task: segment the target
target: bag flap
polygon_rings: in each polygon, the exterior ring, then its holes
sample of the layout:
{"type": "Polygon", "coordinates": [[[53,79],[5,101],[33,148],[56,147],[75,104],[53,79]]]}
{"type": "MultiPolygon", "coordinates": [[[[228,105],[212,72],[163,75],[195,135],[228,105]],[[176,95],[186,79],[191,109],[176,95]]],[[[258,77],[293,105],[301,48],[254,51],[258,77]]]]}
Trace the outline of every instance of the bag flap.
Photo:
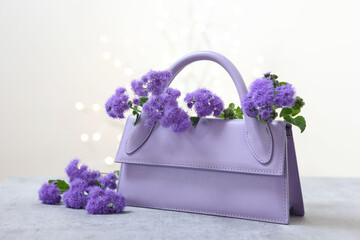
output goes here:
{"type": "Polygon", "coordinates": [[[149,137],[141,147],[131,154],[126,153],[126,144],[131,133],[136,126],[132,125],[135,117],[131,115],[127,120],[115,161],[119,163],[128,163],[161,166],[166,166],[235,172],[268,175],[283,175],[286,141],[286,123],[279,121],[274,121],[269,125],[270,129],[269,133],[273,139],[273,150],[271,160],[266,163],[262,163],[256,160],[248,146],[247,141],[247,134],[245,130],[245,121],[241,119],[231,119],[233,120],[202,118],[199,122],[196,127],[191,127],[185,132],[181,134],[175,134],[169,129],[161,126],[157,123],[149,137]]]}

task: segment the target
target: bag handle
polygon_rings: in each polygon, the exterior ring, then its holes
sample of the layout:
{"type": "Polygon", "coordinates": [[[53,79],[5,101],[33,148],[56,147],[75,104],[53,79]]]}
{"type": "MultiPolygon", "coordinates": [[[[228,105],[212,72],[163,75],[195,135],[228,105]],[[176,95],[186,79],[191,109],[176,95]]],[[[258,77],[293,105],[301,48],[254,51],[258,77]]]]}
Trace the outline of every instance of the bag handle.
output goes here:
{"type": "MultiPolygon", "coordinates": [[[[207,51],[197,51],[189,54],[181,58],[172,65],[168,70],[172,73],[172,77],[167,86],[169,86],[179,72],[188,65],[194,62],[202,60],[207,60],[215,62],[222,66],[228,73],[231,77],[236,87],[240,100],[248,93],[247,88],[240,73],[232,62],[222,55],[215,52],[207,51]]],[[[272,154],[272,147],[273,143],[270,129],[267,123],[265,123],[254,118],[251,118],[244,114],[244,118],[246,126],[246,136],[248,145],[254,157],[261,163],[267,163],[270,161],[272,154]]],[[[144,125],[144,121],[140,120],[133,130],[131,135],[128,140],[126,146],[126,152],[129,154],[136,151],[146,140],[151,134],[153,127],[148,127],[144,125]]]]}

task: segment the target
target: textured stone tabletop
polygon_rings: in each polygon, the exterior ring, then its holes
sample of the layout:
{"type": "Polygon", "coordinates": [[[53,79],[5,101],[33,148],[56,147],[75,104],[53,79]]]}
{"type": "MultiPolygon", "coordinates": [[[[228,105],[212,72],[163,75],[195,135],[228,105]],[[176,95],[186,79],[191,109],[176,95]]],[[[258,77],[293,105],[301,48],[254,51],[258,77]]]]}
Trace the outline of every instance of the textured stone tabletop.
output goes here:
{"type": "Polygon", "coordinates": [[[179,212],[128,207],[123,214],[111,215],[89,215],[83,210],[75,210],[67,208],[63,205],[52,206],[41,204],[38,200],[37,191],[46,178],[14,177],[0,183],[0,240],[21,239],[121,239],[226,239],[316,239],[360,239],[360,179],[316,178],[302,178],[302,183],[305,206],[305,217],[291,217],[290,225],[283,225],[229,218],[179,212]]]}

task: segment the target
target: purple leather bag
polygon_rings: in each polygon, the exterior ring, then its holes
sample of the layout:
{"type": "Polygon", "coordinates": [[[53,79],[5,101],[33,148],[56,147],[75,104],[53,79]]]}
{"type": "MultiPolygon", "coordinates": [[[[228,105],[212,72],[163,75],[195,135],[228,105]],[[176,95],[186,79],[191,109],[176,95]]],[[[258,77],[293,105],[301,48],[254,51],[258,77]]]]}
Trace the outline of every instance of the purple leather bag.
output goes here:
{"type": "MultiPolygon", "coordinates": [[[[128,205],[142,207],[224,216],[270,222],[288,224],[290,212],[300,216],[304,216],[304,210],[291,125],[281,121],[274,121],[268,124],[246,116],[242,119],[225,120],[221,119],[201,119],[196,127],[192,127],[182,134],[174,134],[171,130],[162,127],[157,124],[153,127],[145,127],[143,118],[134,126],[134,116],[129,116],[126,123],[116,158],[116,162],[121,163],[118,191],[125,195],[128,205]]],[[[234,81],[240,100],[248,92],[240,74],[236,68],[228,59],[221,55],[213,52],[202,51],[192,53],[182,58],[169,68],[174,77],[187,65],[193,62],[201,60],[209,60],[218,63],[227,71],[234,81]]]]}

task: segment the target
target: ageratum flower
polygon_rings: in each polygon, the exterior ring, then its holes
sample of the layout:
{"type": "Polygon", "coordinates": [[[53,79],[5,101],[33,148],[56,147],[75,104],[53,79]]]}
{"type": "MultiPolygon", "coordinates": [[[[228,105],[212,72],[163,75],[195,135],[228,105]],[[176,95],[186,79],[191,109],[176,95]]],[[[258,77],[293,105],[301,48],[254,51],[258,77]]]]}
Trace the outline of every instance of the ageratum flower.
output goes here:
{"type": "Polygon", "coordinates": [[[145,124],[150,127],[154,125],[156,121],[160,121],[161,125],[164,127],[171,127],[173,132],[178,133],[184,132],[191,126],[191,122],[189,117],[185,111],[178,107],[177,98],[181,95],[180,91],[172,88],[168,88],[160,95],[152,95],[148,101],[143,105],[143,110],[145,114],[145,124]]]}
{"type": "Polygon", "coordinates": [[[109,173],[104,176],[99,178],[98,177],[98,181],[103,188],[105,189],[107,188],[112,189],[116,189],[117,185],[116,184],[117,177],[115,173],[109,173]]]}
{"type": "Polygon", "coordinates": [[[63,195],[63,200],[65,205],[70,208],[81,209],[85,208],[85,207],[87,203],[87,196],[89,188],[89,187],[88,183],[84,180],[79,178],[74,179],[70,184],[70,189],[64,192],[63,195]]]}
{"type": "Polygon", "coordinates": [[[194,106],[196,112],[199,117],[203,117],[210,116],[212,113],[214,117],[218,117],[220,115],[224,108],[224,104],[222,100],[217,96],[210,91],[204,88],[195,91],[191,93],[188,93],[184,99],[187,104],[188,107],[191,108],[194,106]]]}
{"type": "Polygon", "coordinates": [[[130,108],[130,104],[128,103],[129,97],[126,93],[126,89],[121,87],[116,90],[115,94],[111,96],[108,100],[105,105],[106,110],[109,116],[113,118],[124,118],[124,112],[128,110],[130,108]]]}
{"type": "Polygon", "coordinates": [[[134,98],[133,101],[134,104],[138,106],[140,103],[140,102],[139,98],[134,98]]]}
{"type": "Polygon", "coordinates": [[[39,191],[38,190],[39,200],[40,200],[45,204],[56,204],[60,202],[61,200],[61,196],[60,189],[55,186],[56,182],[51,182],[53,183],[47,183],[43,184],[39,191]]]}
{"type": "Polygon", "coordinates": [[[242,100],[242,109],[248,116],[257,118],[264,121],[269,122],[276,118],[277,114],[273,107],[278,108],[286,107],[290,107],[294,104],[295,100],[295,91],[291,84],[279,85],[278,81],[272,81],[270,73],[266,73],[263,77],[255,80],[251,85],[249,91],[242,100]]]}
{"type": "Polygon", "coordinates": [[[152,93],[154,95],[160,95],[164,90],[167,85],[171,79],[172,75],[170,71],[151,71],[147,73],[148,82],[147,87],[148,92],[152,93]]]}
{"type": "Polygon", "coordinates": [[[88,214],[102,214],[121,213],[126,205],[126,201],[124,196],[111,190],[104,190],[99,187],[93,187],[89,194],[89,199],[86,205],[86,209],[88,214]]]}
{"type": "Polygon", "coordinates": [[[147,97],[150,92],[154,95],[160,95],[168,84],[172,77],[172,75],[170,71],[150,71],[139,80],[134,80],[131,82],[131,86],[134,93],[140,97],[147,97]]]}
{"type": "Polygon", "coordinates": [[[164,127],[171,127],[172,131],[175,133],[180,133],[184,132],[191,126],[191,122],[189,118],[189,117],[185,111],[177,107],[170,107],[165,110],[164,115],[164,116],[161,121],[161,125],[164,127]]]}
{"type": "Polygon", "coordinates": [[[290,107],[294,104],[295,100],[295,91],[291,84],[287,84],[285,85],[284,85],[276,87],[275,91],[275,95],[274,102],[275,106],[280,107],[290,107]]]}
{"type": "Polygon", "coordinates": [[[95,181],[101,176],[100,172],[95,170],[93,171],[89,169],[86,165],[82,165],[79,169],[78,165],[80,161],[79,159],[73,159],[68,165],[65,169],[65,171],[70,179],[70,183],[76,179],[80,179],[84,180],[87,184],[89,186],[93,186],[95,185],[95,181]]]}

